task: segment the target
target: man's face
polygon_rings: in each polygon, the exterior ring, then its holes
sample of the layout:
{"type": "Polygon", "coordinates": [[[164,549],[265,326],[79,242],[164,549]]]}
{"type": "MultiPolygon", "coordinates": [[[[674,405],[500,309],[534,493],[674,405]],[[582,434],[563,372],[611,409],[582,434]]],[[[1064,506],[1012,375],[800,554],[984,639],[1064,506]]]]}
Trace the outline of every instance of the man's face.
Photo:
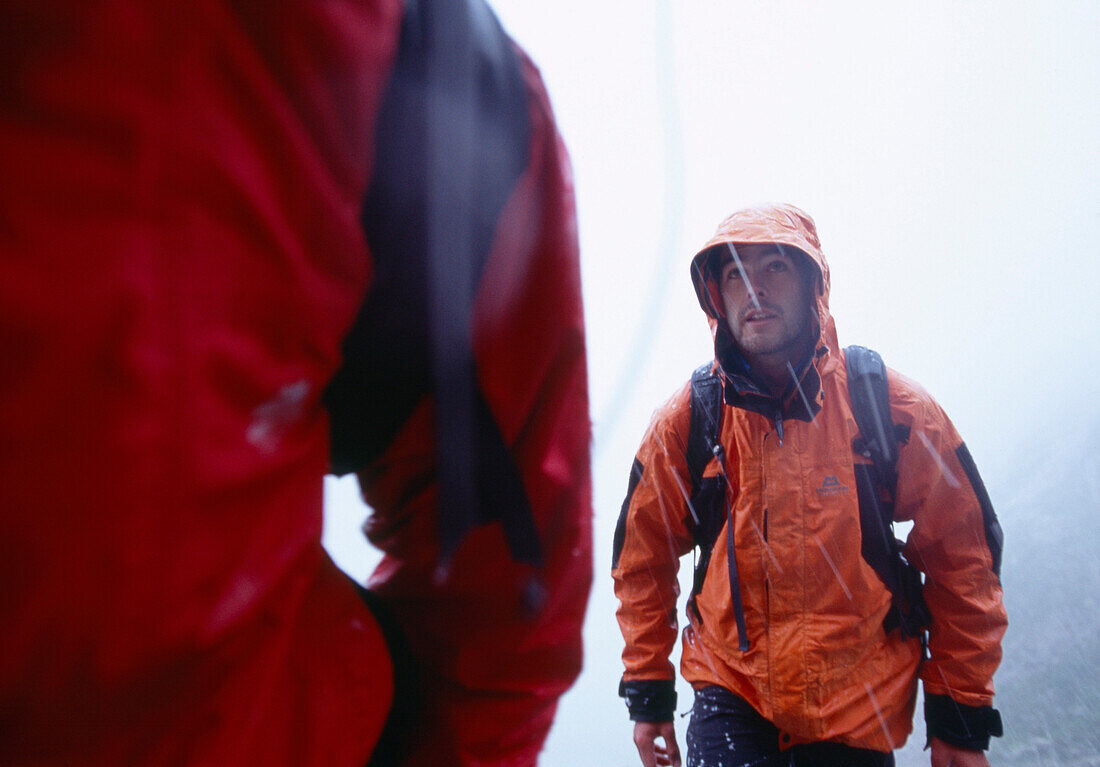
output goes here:
{"type": "Polygon", "coordinates": [[[789,360],[796,360],[809,344],[812,330],[810,292],[795,260],[801,256],[785,253],[775,244],[748,244],[736,246],[736,254],[730,252],[731,259],[721,268],[720,293],[728,325],[739,347],[751,364],[754,358],[776,355],[789,360]]]}

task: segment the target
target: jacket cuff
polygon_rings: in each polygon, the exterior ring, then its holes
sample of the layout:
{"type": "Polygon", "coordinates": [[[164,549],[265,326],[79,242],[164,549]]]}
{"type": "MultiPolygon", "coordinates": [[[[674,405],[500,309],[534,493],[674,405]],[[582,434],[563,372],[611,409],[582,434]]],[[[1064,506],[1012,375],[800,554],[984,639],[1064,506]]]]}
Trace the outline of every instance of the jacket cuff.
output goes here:
{"type": "Polygon", "coordinates": [[[975,707],[957,703],[950,696],[925,693],[924,701],[925,715],[928,737],[935,737],[960,748],[975,750],[988,750],[991,735],[998,737],[1003,736],[1003,729],[1000,713],[990,706],[975,707]]]}
{"type": "Polygon", "coordinates": [[[619,688],[619,696],[625,698],[630,720],[637,722],[668,722],[673,721],[677,698],[673,680],[641,680],[631,681],[621,680],[619,688]]]}

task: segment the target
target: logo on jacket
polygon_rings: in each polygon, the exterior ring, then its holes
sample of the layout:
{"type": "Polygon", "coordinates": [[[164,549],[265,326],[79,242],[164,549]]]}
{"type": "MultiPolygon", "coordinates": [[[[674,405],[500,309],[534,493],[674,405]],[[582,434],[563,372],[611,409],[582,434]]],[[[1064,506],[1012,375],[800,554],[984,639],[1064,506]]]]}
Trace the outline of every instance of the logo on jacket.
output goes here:
{"type": "Polygon", "coordinates": [[[849,491],[849,487],[841,482],[836,475],[830,475],[825,477],[821,486],[817,488],[816,492],[823,495],[831,495],[844,494],[849,491]]]}

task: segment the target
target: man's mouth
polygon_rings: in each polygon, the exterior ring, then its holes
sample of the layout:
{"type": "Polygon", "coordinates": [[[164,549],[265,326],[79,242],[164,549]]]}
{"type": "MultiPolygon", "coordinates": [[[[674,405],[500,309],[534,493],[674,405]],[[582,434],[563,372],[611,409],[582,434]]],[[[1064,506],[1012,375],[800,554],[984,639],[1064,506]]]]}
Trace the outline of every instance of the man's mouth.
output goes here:
{"type": "Polygon", "coordinates": [[[766,321],[779,318],[777,314],[766,310],[754,310],[749,312],[745,315],[744,322],[749,323],[753,323],[766,321]]]}

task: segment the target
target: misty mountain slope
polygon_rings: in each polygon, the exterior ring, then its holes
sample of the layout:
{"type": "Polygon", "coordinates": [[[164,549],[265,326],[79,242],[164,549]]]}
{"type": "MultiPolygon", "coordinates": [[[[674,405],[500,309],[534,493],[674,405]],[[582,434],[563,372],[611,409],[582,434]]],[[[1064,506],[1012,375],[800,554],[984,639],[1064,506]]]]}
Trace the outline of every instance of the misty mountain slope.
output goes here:
{"type": "Polygon", "coordinates": [[[1005,657],[996,678],[997,702],[1005,721],[1006,735],[993,746],[997,765],[1100,765],[1100,679],[1100,561],[1097,531],[1100,526],[1100,418],[1085,426],[1059,428],[1030,442],[1028,449],[1018,456],[1016,471],[992,489],[1006,538],[1002,575],[1010,624],[1004,643],[1005,657]]]}

